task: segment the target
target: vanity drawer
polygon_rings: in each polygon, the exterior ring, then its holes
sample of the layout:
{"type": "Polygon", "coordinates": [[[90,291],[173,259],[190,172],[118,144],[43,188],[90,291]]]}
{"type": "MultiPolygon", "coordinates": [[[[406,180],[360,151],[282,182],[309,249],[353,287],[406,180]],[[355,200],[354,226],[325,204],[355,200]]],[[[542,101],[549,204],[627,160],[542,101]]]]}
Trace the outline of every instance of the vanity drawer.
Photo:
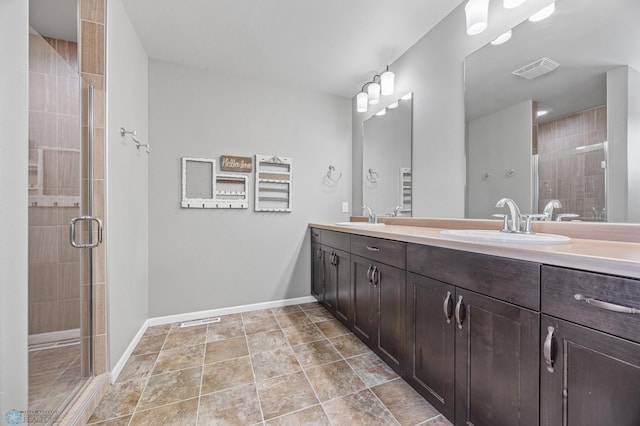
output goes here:
{"type": "Polygon", "coordinates": [[[351,242],[351,252],[356,255],[382,263],[397,267],[403,269],[405,268],[406,250],[406,243],[364,236],[353,235],[351,242]]]}
{"type": "Polygon", "coordinates": [[[462,251],[415,244],[409,244],[407,248],[407,270],[431,278],[534,310],[540,310],[540,265],[536,263],[462,251]]]}
{"type": "Polygon", "coordinates": [[[351,235],[347,233],[325,230],[315,228],[311,228],[311,242],[315,244],[320,244],[331,247],[337,249],[349,252],[351,243],[351,235]]]}
{"type": "Polygon", "coordinates": [[[549,266],[542,266],[542,311],[547,314],[583,325],[621,337],[635,341],[640,343],[640,281],[594,273],[549,266]],[[636,309],[636,313],[624,312],[616,312],[626,308],[636,309]]]}

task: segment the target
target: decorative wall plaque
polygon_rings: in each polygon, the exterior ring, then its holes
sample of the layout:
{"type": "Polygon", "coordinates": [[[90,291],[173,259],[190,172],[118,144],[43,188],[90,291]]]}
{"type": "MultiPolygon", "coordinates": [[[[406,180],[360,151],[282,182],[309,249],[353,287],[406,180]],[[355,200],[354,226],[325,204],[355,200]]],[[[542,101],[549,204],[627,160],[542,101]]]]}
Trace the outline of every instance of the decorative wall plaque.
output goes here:
{"type": "Polygon", "coordinates": [[[220,156],[220,169],[223,171],[241,172],[248,173],[252,172],[252,157],[226,156],[220,156]]]}

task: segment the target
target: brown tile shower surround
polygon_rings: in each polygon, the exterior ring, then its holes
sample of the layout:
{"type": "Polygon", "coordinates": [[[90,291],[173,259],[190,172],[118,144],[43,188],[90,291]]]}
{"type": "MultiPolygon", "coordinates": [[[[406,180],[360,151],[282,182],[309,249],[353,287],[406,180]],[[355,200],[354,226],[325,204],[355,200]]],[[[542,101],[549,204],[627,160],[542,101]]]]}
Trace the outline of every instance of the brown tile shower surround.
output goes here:
{"type": "Polygon", "coordinates": [[[305,304],[222,316],[219,323],[180,329],[178,324],[150,327],[135,349],[116,382],[109,389],[89,421],[92,425],[214,425],[221,424],[254,425],[374,425],[451,425],[446,419],[417,393],[355,336],[316,302],[305,304]]]}

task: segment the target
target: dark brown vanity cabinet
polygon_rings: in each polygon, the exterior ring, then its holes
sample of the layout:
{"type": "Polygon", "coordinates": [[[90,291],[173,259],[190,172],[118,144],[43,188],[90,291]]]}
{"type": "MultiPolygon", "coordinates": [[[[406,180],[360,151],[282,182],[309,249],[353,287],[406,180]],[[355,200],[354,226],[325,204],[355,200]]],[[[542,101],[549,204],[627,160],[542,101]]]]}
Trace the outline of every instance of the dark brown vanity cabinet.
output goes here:
{"type": "Polygon", "coordinates": [[[367,344],[389,365],[400,374],[403,374],[405,350],[405,327],[406,323],[405,308],[406,298],[405,243],[360,236],[353,236],[351,265],[353,298],[353,319],[352,332],[367,344]]]}
{"type": "Polygon", "coordinates": [[[350,235],[326,230],[311,229],[312,267],[312,294],[335,316],[346,325],[350,326],[351,289],[350,276],[350,235]]]}
{"type": "Polygon", "coordinates": [[[409,271],[408,326],[408,380],[430,402],[457,425],[538,425],[539,313],[503,300],[508,298],[519,301],[508,287],[516,286],[523,289],[522,305],[539,306],[539,265],[531,263],[453,250],[410,244],[407,250],[407,267],[409,271]],[[494,297],[478,294],[478,289],[494,297]]]}
{"type": "Polygon", "coordinates": [[[542,272],[542,323],[540,339],[543,345],[540,361],[541,399],[541,425],[578,425],[582,426],[609,425],[623,426],[640,425],[640,295],[640,281],[543,265],[542,272]]]}

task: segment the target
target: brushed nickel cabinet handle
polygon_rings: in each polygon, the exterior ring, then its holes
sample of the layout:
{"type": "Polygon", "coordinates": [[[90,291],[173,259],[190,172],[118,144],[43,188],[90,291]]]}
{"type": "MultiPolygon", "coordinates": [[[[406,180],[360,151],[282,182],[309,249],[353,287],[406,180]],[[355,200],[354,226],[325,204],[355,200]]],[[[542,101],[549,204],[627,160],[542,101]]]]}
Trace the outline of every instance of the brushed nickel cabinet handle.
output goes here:
{"type": "Polygon", "coordinates": [[[317,233],[312,233],[312,236],[315,237],[319,237],[319,234],[317,233]]]}
{"type": "Polygon", "coordinates": [[[376,287],[377,287],[380,281],[380,272],[377,267],[378,266],[374,266],[372,274],[372,282],[375,288],[376,287]]]}
{"type": "Polygon", "coordinates": [[[553,336],[555,329],[549,325],[548,329],[548,333],[545,340],[543,348],[544,358],[547,365],[547,371],[553,374],[554,370],[553,363],[554,365],[553,356],[553,336]]]}
{"type": "Polygon", "coordinates": [[[596,307],[606,310],[620,313],[631,314],[640,314],[640,309],[606,302],[593,298],[586,297],[581,294],[575,294],[574,298],[579,301],[584,301],[589,304],[596,307]]]}
{"type": "Polygon", "coordinates": [[[461,295],[458,300],[455,310],[455,316],[458,327],[461,331],[463,328],[463,322],[465,314],[464,313],[463,296],[461,295]]]}
{"type": "Polygon", "coordinates": [[[369,284],[371,284],[373,283],[372,279],[372,275],[373,265],[369,265],[369,267],[367,271],[367,276],[369,284]]]}
{"type": "Polygon", "coordinates": [[[317,254],[318,259],[322,259],[322,250],[323,249],[319,248],[318,247],[317,254]]]}
{"type": "Polygon", "coordinates": [[[378,252],[381,250],[377,247],[371,246],[366,245],[368,246],[366,246],[368,251],[373,252],[378,252]]]}
{"type": "Polygon", "coordinates": [[[443,307],[443,309],[447,324],[451,323],[451,319],[453,312],[453,306],[451,298],[451,292],[447,290],[447,294],[444,300],[443,307]]]}

